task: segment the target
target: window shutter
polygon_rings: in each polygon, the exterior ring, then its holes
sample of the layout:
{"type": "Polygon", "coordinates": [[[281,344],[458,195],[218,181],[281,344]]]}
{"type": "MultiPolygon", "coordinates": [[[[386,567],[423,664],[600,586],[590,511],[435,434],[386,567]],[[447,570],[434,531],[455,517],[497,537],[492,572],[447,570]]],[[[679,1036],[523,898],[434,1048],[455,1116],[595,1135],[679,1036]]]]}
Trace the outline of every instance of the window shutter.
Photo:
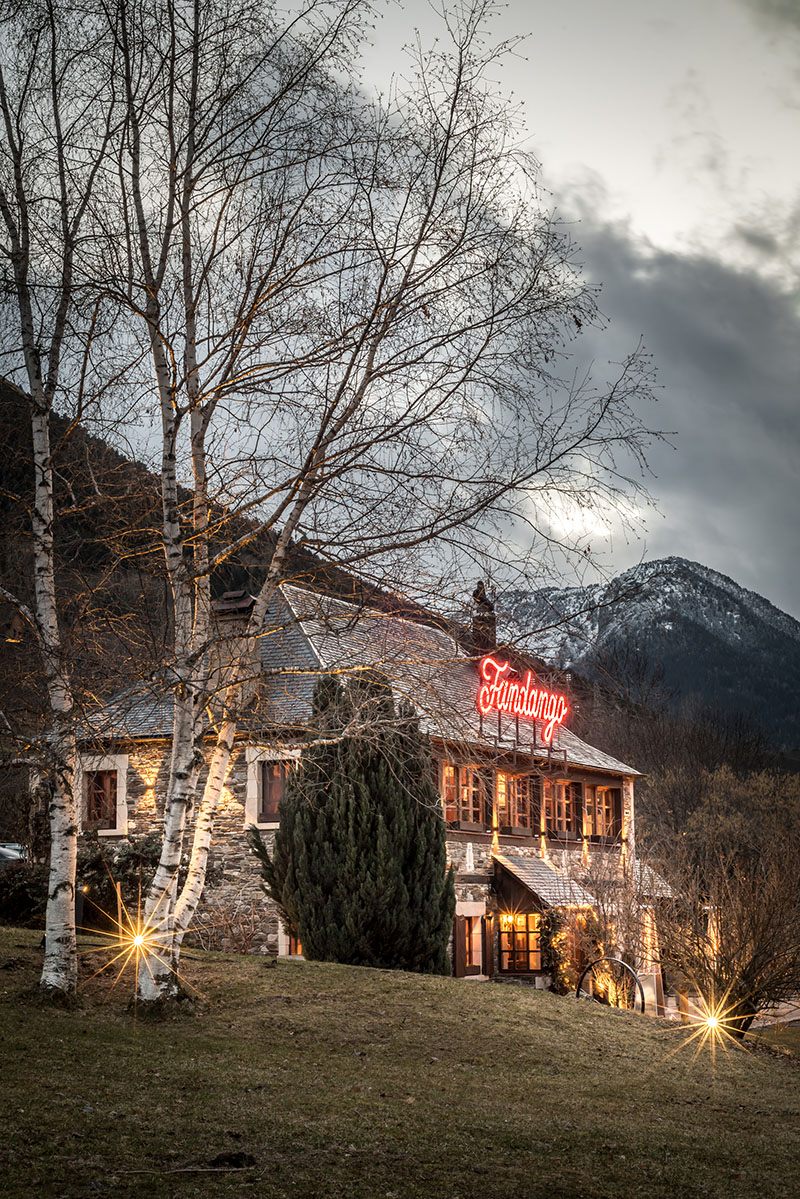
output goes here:
{"type": "Polygon", "coordinates": [[[491,918],[485,916],[481,918],[482,938],[482,972],[489,977],[493,976],[494,970],[493,947],[493,922],[491,918]]]}
{"type": "Polygon", "coordinates": [[[612,788],[613,808],[613,821],[612,836],[619,838],[622,833],[622,793],[620,788],[612,788]]]}
{"type": "Polygon", "coordinates": [[[492,828],[494,821],[495,781],[495,772],[491,769],[485,768],[479,771],[481,802],[481,821],[487,828],[492,828]]]}
{"type": "Polygon", "coordinates": [[[454,976],[458,978],[466,977],[466,922],[464,917],[456,916],[454,920],[453,943],[453,954],[454,976]]]}
{"type": "Polygon", "coordinates": [[[583,808],[583,785],[578,782],[569,782],[570,804],[570,832],[582,834],[583,808]]]}
{"type": "Polygon", "coordinates": [[[264,776],[265,762],[262,760],[257,760],[255,764],[256,784],[256,823],[264,823],[263,813],[264,801],[264,776]]]}
{"type": "Polygon", "coordinates": [[[535,836],[541,832],[542,799],[543,791],[543,780],[541,776],[537,775],[531,775],[529,779],[529,787],[531,818],[531,828],[535,836]]]}
{"type": "Polygon", "coordinates": [[[577,830],[581,836],[589,836],[593,832],[587,808],[588,784],[582,783],[578,785],[579,787],[579,805],[577,809],[577,830]]]}

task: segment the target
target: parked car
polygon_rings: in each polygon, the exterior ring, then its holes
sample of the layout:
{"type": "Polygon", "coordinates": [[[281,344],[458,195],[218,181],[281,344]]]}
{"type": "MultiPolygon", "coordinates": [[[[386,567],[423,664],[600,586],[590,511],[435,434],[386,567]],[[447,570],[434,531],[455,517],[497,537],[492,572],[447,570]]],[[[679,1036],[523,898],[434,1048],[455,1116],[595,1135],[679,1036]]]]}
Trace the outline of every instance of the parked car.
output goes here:
{"type": "Polygon", "coordinates": [[[25,854],[21,845],[13,843],[0,843],[0,870],[16,862],[24,860],[25,854]]]}

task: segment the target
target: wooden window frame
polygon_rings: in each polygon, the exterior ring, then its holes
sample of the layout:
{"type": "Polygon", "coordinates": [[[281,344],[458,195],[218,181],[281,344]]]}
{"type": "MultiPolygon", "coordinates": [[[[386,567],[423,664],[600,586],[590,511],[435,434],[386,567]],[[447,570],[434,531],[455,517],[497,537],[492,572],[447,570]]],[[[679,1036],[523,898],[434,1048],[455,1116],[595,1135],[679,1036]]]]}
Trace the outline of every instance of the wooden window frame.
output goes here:
{"type": "Polygon", "coordinates": [[[79,832],[95,832],[101,838],[126,836],[128,832],[127,784],[128,754],[110,754],[94,756],[78,756],[75,783],[75,793],[79,798],[78,807],[79,832]],[[98,775],[115,775],[114,819],[112,824],[102,827],[88,823],[87,816],[88,787],[92,778],[98,775]]]}
{"type": "Polygon", "coordinates": [[[498,826],[500,835],[526,836],[531,837],[538,831],[534,827],[534,816],[532,798],[532,779],[530,775],[514,773],[507,771],[497,771],[495,787],[498,826]],[[505,796],[504,804],[501,798],[503,792],[505,796]]]}
{"type": "Polygon", "coordinates": [[[298,764],[300,757],[300,750],[279,750],[268,747],[250,746],[246,749],[247,775],[244,818],[245,827],[254,826],[258,829],[274,830],[279,827],[278,819],[263,821],[259,820],[261,808],[262,763],[269,762],[275,763],[298,764]]]}
{"type": "Polygon", "coordinates": [[[445,761],[442,763],[441,784],[441,800],[444,819],[446,824],[455,825],[458,821],[458,767],[453,763],[445,761]]]}
{"type": "Polygon", "coordinates": [[[106,831],[117,828],[117,770],[84,771],[83,804],[83,826],[86,831],[106,831]]]}
{"type": "Polygon", "coordinates": [[[469,904],[470,912],[456,911],[453,926],[453,972],[455,978],[474,977],[484,974],[491,975],[492,969],[491,956],[487,962],[487,931],[485,910],[479,910],[480,904],[469,904]]]}
{"type": "Polygon", "coordinates": [[[458,823],[461,828],[470,831],[484,830],[486,823],[486,785],[479,766],[470,764],[459,767],[459,783],[457,800],[458,808],[458,823]]]}
{"type": "Polygon", "coordinates": [[[294,763],[286,759],[264,758],[257,763],[258,779],[258,793],[257,825],[279,824],[279,805],[285,794],[287,780],[289,776],[288,771],[294,767],[294,763]],[[265,801],[265,791],[267,787],[267,771],[275,771],[276,767],[280,772],[278,776],[272,776],[269,781],[270,798],[268,807],[265,801]],[[278,792],[277,796],[271,794],[276,783],[278,792]]]}
{"type": "Polygon", "coordinates": [[[475,940],[478,928],[480,927],[480,918],[468,915],[464,917],[465,947],[465,965],[467,974],[477,974],[481,972],[481,966],[480,962],[476,960],[475,945],[475,940]]]}
{"type": "Polygon", "coordinates": [[[491,794],[491,788],[487,781],[485,768],[477,764],[458,764],[443,760],[440,773],[440,794],[443,816],[448,827],[457,830],[485,833],[490,816],[488,800],[491,794]]]}
{"type": "Polygon", "coordinates": [[[622,835],[623,807],[623,793],[621,785],[605,784],[585,784],[584,789],[584,835],[589,841],[600,843],[618,842],[622,835]]]}
{"type": "Polygon", "coordinates": [[[518,913],[502,913],[499,918],[499,972],[503,974],[536,974],[542,972],[541,930],[541,913],[537,912],[518,913]]]}
{"type": "Polygon", "coordinates": [[[306,960],[302,951],[302,945],[299,939],[295,934],[288,932],[279,920],[278,932],[277,953],[279,958],[301,961],[306,960]]]}
{"type": "Polygon", "coordinates": [[[580,840],[583,835],[584,805],[582,784],[572,778],[544,779],[542,799],[543,829],[547,837],[558,840],[565,841],[580,840]]]}

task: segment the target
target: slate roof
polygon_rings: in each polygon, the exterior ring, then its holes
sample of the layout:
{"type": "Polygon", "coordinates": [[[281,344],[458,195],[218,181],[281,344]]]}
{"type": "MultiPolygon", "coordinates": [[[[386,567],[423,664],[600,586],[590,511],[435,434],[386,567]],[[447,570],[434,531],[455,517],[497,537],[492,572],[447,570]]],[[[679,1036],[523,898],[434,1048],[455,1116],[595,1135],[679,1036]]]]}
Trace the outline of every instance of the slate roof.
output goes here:
{"type": "Polygon", "coordinates": [[[307,724],[311,714],[314,689],[320,674],[320,661],[303,629],[299,626],[292,609],[277,595],[266,614],[259,645],[262,676],[255,719],[262,718],[267,725],[287,727],[307,724]]]}
{"type": "Polygon", "coordinates": [[[494,853],[494,859],[528,889],[544,904],[551,907],[583,906],[592,907],[596,905],[596,899],[579,884],[558,871],[541,858],[494,853]]]}
{"type": "MultiPolygon", "coordinates": [[[[549,756],[542,738],[542,722],[520,720],[518,737],[515,717],[493,713],[482,719],[475,703],[479,682],[477,659],[467,656],[449,633],[442,629],[320,595],[286,583],[280,590],[323,670],[350,672],[357,668],[377,666],[389,679],[397,697],[409,698],[419,711],[422,730],[448,743],[476,745],[497,752],[533,751],[533,728],[535,722],[535,753],[538,758],[549,756]]],[[[638,771],[586,743],[562,725],[553,731],[552,758],[576,765],[617,774],[636,776],[638,771]]]]}
{"type": "MultiPolygon", "coordinates": [[[[542,722],[519,721],[519,738],[515,717],[493,713],[481,719],[475,700],[479,684],[478,661],[465,653],[446,630],[285,583],[280,587],[266,616],[259,644],[261,675],[256,697],[239,719],[239,732],[266,741],[279,730],[298,729],[309,723],[315,682],[325,671],[352,674],[360,669],[377,669],[389,679],[397,699],[408,698],[419,712],[422,730],[452,746],[469,746],[492,752],[534,752],[539,760],[549,756],[542,739],[542,722]]],[[[101,738],[165,737],[171,735],[172,697],[152,684],[135,686],[120,694],[90,718],[91,736],[101,738]]],[[[554,764],[561,762],[614,774],[635,775],[639,772],[588,744],[562,725],[554,730],[551,749],[554,764]]]]}
{"type": "Polygon", "coordinates": [[[143,683],[119,692],[104,706],[87,717],[85,728],[88,737],[100,739],[119,739],[170,736],[172,731],[173,706],[171,694],[157,691],[143,683]]]}
{"type": "Polygon", "coordinates": [[[675,898],[675,893],[669,884],[649,865],[637,859],[634,863],[634,880],[637,893],[644,897],[653,899],[660,898],[675,898]]]}

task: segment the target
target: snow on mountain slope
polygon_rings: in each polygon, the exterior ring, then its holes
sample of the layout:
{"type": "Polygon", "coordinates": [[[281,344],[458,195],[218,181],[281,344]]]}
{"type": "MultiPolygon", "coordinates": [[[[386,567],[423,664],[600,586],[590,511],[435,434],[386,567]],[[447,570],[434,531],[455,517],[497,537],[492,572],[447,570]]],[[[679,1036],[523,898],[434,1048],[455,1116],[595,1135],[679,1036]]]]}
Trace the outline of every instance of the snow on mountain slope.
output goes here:
{"type": "Polygon", "coordinates": [[[778,744],[800,746],[800,623],[754,592],[745,589],[715,570],[675,556],[631,568],[606,585],[506,593],[499,602],[501,615],[520,631],[527,632],[531,651],[554,664],[613,679],[636,667],[661,675],[675,703],[691,697],[726,713],[745,712],[759,722],[778,744]]]}

